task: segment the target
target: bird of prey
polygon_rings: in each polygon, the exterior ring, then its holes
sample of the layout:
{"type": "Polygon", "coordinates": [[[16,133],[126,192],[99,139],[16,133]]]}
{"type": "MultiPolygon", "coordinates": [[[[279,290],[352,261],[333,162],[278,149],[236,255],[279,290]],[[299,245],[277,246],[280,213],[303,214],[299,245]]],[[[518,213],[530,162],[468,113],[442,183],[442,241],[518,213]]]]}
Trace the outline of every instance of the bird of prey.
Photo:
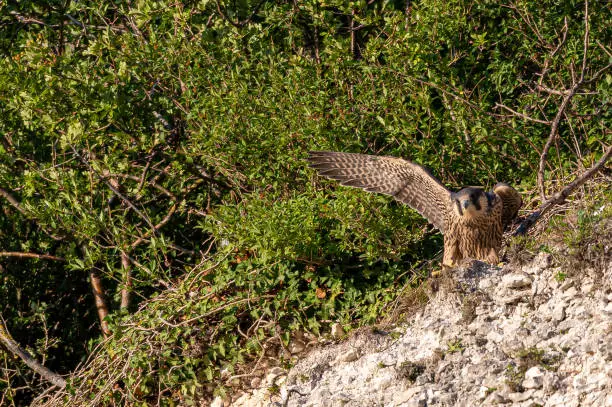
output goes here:
{"type": "Polygon", "coordinates": [[[488,193],[479,188],[469,187],[453,192],[444,187],[426,168],[401,158],[350,153],[322,151],[311,151],[309,155],[310,166],[318,171],[321,176],[340,181],[342,185],[359,188],[392,196],[397,200],[412,207],[444,234],[444,243],[443,268],[453,268],[463,259],[475,259],[494,264],[499,263],[499,256],[504,228],[514,220],[522,203],[520,195],[515,189],[504,183],[499,183],[488,193]]]}

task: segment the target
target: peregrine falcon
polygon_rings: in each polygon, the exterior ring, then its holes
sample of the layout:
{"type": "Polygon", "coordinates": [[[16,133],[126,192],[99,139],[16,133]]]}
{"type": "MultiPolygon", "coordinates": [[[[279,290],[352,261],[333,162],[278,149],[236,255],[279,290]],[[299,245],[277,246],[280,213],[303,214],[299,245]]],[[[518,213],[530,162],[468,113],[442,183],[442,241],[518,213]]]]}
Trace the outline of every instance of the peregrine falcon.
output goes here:
{"type": "Polygon", "coordinates": [[[314,151],[309,153],[310,166],[318,171],[320,175],[340,181],[342,185],[359,188],[392,196],[397,200],[412,207],[444,234],[444,245],[443,268],[453,268],[463,259],[475,259],[494,264],[498,263],[504,228],[514,220],[522,203],[520,195],[515,189],[504,183],[498,183],[491,192],[486,192],[479,188],[469,187],[453,192],[444,187],[426,168],[401,158],[350,153],[321,151],[314,151]]]}

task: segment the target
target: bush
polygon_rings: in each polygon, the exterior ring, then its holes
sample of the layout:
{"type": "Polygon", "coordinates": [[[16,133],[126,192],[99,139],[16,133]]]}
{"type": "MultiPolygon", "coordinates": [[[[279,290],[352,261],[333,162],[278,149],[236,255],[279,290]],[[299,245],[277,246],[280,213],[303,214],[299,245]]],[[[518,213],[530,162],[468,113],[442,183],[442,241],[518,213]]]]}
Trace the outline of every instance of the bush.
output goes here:
{"type": "MultiPolygon", "coordinates": [[[[0,133],[0,193],[14,198],[0,215],[0,243],[5,251],[46,253],[64,258],[66,263],[11,258],[2,261],[4,280],[0,288],[8,300],[3,314],[15,338],[52,369],[64,374],[74,370],[66,396],[118,403],[195,403],[209,395],[214,385],[228,385],[227,372],[238,372],[270,346],[282,347],[297,329],[323,334],[332,321],[355,327],[375,320],[400,285],[415,281],[411,271],[442,248],[441,239],[415,212],[386,198],[344,188],[318,178],[304,160],[309,150],[337,150],[402,156],[429,167],[449,188],[510,182],[528,195],[534,186],[540,153],[562,96],[547,88],[570,83],[582,65],[585,26],[584,7],[569,1],[523,1],[504,6],[487,0],[408,2],[351,2],[158,2],[24,2],[1,6],[0,43],[6,57],[0,63],[0,133]],[[99,274],[106,296],[111,336],[104,341],[97,324],[88,279],[99,274]]],[[[609,63],[610,15],[602,3],[590,4],[586,80],[567,111],[552,151],[546,179],[561,179],[577,167],[587,167],[599,156],[600,144],[610,144],[610,74],[604,69],[609,63]]],[[[5,356],[5,397],[16,405],[28,402],[43,390],[24,366],[5,356]]]]}

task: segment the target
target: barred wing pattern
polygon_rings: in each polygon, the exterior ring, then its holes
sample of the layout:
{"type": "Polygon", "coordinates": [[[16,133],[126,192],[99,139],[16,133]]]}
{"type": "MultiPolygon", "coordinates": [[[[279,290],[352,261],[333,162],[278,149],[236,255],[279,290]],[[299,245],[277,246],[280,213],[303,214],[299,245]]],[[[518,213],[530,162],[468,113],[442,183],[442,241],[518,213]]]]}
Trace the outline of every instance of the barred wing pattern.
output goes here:
{"type": "Polygon", "coordinates": [[[450,210],[450,192],[434,177],[424,167],[396,157],[366,155],[362,154],[321,151],[314,151],[309,153],[310,166],[318,171],[320,175],[340,181],[342,185],[364,189],[370,192],[376,192],[390,195],[399,201],[408,205],[417,211],[443,233],[446,219],[450,210]]]}
{"type": "Polygon", "coordinates": [[[503,226],[504,228],[511,224],[513,220],[517,217],[518,211],[522,204],[522,200],[520,194],[513,188],[507,184],[503,183],[499,183],[494,186],[493,191],[496,194],[500,197],[503,203],[503,209],[501,217],[503,226]]]}

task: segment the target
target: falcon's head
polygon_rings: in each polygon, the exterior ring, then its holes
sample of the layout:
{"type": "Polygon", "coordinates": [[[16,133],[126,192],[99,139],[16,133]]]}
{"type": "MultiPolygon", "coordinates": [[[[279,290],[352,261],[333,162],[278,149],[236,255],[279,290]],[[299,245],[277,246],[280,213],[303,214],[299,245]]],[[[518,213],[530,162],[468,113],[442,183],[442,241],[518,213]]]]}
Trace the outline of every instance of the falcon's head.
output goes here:
{"type": "Polygon", "coordinates": [[[492,205],[493,196],[479,188],[471,187],[467,187],[451,195],[453,210],[457,216],[466,219],[473,219],[488,214],[492,205]]]}

